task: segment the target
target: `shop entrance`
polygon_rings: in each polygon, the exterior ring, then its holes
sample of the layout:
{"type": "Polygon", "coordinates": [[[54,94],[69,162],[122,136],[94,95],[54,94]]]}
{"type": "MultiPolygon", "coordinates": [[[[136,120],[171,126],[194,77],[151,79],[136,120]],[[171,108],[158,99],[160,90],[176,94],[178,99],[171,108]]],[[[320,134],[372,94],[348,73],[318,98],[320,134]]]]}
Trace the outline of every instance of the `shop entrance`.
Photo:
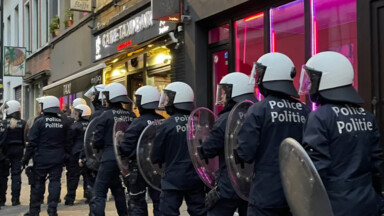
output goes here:
{"type": "MultiPolygon", "coordinates": [[[[138,73],[132,74],[127,76],[127,87],[128,95],[130,99],[135,100],[134,96],[136,90],[144,85],[143,71],[138,73]]],[[[134,102],[130,108],[130,111],[134,111],[138,117],[138,113],[139,114],[137,110],[135,110],[135,105],[134,102]]]]}

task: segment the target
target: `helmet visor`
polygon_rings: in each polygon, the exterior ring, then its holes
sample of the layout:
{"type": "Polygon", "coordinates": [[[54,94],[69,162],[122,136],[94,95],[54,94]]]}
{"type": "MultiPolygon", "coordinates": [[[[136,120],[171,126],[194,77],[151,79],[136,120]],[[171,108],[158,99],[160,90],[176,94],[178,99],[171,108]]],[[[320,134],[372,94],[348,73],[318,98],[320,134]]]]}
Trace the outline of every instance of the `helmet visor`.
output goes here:
{"type": "Polygon", "coordinates": [[[103,106],[106,106],[109,96],[109,92],[107,91],[104,91],[100,92],[99,96],[99,100],[101,100],[103,106]]]}
{"type": "Polygon", "coordinates": [[[97,95],[98,97],[98,92],[95,86],[94,86],[88,90],[84,95],[85,96],[92,100],[93,101],[96,97],[97,95]]]}
{"type": "Polygon", "coordinates": [[[142,95],[135,95],[134,100],[135,108],[137,108],[141,106],[142,95]]]}
{"type": "Polygon", "coordinates": [[[232,87],[234,87],[230,84],[219,84],[217,85],[216,96],[216,100],[215,105],[225,105],[231,97],[232,93],[232,87]]]}
{"type": "Polygon", "coordinates": [[[318,91],[320,82],[321,76],[322,73],[320,72],[307,67],[305,65],[302,67],[302,71],[300,77],[300,81],[299,94],[302,95],[310,94],[314,94],[318,91]]]}
{"type": "Polygon", "coordinates": [[[259,85],[261,84],[263,78],[267,67],[260,63],[256,62],[257,63],[254,63],[250,77],[250,82],[248,83],[259,85]]]}
{"type": "Polygon", "coordinates": [[[176,93],[176,92],[164,89],[162,92],[159,103],[159,108],[163,108],[162,109],[166,107],[166,106],[170,106],[173,105],[176,93]]]}

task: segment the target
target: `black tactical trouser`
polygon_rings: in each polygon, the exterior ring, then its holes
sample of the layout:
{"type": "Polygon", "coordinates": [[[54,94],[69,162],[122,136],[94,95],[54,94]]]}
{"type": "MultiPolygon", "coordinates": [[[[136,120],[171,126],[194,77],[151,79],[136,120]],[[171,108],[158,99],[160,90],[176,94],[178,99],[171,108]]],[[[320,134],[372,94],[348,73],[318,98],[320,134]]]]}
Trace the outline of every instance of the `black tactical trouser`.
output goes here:
{"type": "Polygon", "coordinates": [[[62,165],[56,165],[50,168],[44,169],[39,168],[39,164],[34,164],[32,180],[31,184],[30,203],[30,215],[39,215],[41,201],[43,197],[45,189],[45,182],[48,175],[49,179],[48,193],[49,191],[48,200],[48,212],[56,212],[58,203],[60,197],[61,185],[60,178],[61,180],[62,169],[63,171],[62,165]]]}
{"type": "Polygon", "coordinates": [[[115,200],[115,205],[119,216],[127,216],[127,209],[125,193],[122,183],[120,179],[120,171],[117,165],[116,161],[107,161],[101,163],[97,174],[96,181],[94,187],[94,196],[91,201],[91,216],[105,216],[106,195],[107,196],[108,189],[111,189],[112,194],[115,200]]]}
{"type": "Polygon", "coordinates": [[[10,163],[11,173],[12,187],[11,185],[12,193],[12,201],[19,201],[21,188],[21,181],[22,163],[21,161],[23,156],[24,146],[20,144],[21,145],[17,145],[11,146],[8,150],[8,156],[10,163]]]}
{"type": "Polygon", "coordinates": [[[148,216],[148,209],[146,199],[146,188],[148,187],[149,196],[152,200],[153,204],[153,216],[160,216],[161,214],[159,209],[160,201],[160,193],[161,192],[149,187],[136,166],[131,168],[130,174],[126,180],[126,184],[129,189],[129,215],[142,216],[148,216]]]}
{"type": "MultiPolygon", "coordinates": [[[[76,191],[78,187],[80,177],[83,173],[83,168],[79,166],[78,162],[79,158],[79,156],[75,155],[70,158],[66,165],[67,172],[66,177],[67,175],[67,195],[65,196],[65,200],[67,201],[74,202],[76,197],[76,191]]],[[[83,174],[84,184],[84,193],[87,189],[87,181],[83,174]]]]}
{"type": "Polygon", "coordinates": [[[220,199],[212,209],[208,210],[208,216],[214,216],[218,215],[223,216],[233,216],[237,209],[239,216],[247,216],[247,214],[248,202],[240,199],[230,199],[220,198],[220,199]]]}
{"type": "Polygon", "coordinates": [[[1,161],[0,162],[0,203],[5,203],[6,201],[6,196],[7,184],[9,173],[9,168],[10,164],[8,159],[6,159],[1,161]]]}

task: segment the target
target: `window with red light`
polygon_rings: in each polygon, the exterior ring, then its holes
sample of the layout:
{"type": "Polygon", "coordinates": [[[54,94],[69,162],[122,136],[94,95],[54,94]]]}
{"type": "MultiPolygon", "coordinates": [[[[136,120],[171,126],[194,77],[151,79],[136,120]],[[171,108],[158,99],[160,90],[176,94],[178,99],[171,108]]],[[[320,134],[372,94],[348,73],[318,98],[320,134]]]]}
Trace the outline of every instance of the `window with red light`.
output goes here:
{"type": "Polygon", "coordinates": [[[324,51],[335,51],[340,53],[347,57],[351,62],[354,69],[355,77],[353,85],[357,90],[358,84],[358,77],[357,44],[357,33],[356,0],[345,0],[341,1],[327,0],[312,0],[313,8],[313,37],[314,41],[313,48],[313,54],[324,51]]]}
{"type": "MultiPolygon", "coordinates": [[[[304,0],[297,0],[270,10],[270,14],[271,26],[270,31],[271,51],[278,52],[282,53],[288,56],[293,62],[296,67],[296,71],[297,73],[294,79],[294,84],[297,90],[299,88],[300,74],[302,65],[305,64],[305,27],[304,4],[304,0]]],[[[301,96],[300,100],[304,102],[306,101],[306,96],[301,96]]]]}
{"type": "Polygon", "coordinates": [[[211,44],[226,40],[230,39],[229,38],[229,24],[226,24],[219,27],[214,28],[210,30],[209,31],[209,36],[208,41],[209,39],[209,44],[211,44]]]}
{"type": "MultiPolygon", "coordinates": [[[[237,72],[242,72],[248,75],[250,75],[252,69],[253,63],[257,61],[264,53],[264,13],[258,13],[234,22],[235,40],[235,67],[237,72]]],[[[257,96],[259,97],[258,90],[256,89],[257,96]]]]}

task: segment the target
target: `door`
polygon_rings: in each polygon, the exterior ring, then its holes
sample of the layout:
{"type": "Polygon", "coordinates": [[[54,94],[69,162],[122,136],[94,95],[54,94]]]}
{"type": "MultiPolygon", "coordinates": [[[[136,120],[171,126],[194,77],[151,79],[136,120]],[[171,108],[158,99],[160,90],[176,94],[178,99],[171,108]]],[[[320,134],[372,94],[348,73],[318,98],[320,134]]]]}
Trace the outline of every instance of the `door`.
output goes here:
{"type": "Polygon", "coordinates": [[[228,74],[229,70],[229,65],[228,67],[229,62],[228,57],[228,50],[227,46],[223,46],[218,48],[211,51],[210,60],[211,58],[211,68],[212,80],[210,83],[211,87],[209,87],[212,100],[210,104],[209,105],[214,108],[213,109],[214,113],[217,114],[222,110],[222,107],[219,107],[215,106],[216,98],[216,91],[217,85],[224,76],[228,74]]]}

